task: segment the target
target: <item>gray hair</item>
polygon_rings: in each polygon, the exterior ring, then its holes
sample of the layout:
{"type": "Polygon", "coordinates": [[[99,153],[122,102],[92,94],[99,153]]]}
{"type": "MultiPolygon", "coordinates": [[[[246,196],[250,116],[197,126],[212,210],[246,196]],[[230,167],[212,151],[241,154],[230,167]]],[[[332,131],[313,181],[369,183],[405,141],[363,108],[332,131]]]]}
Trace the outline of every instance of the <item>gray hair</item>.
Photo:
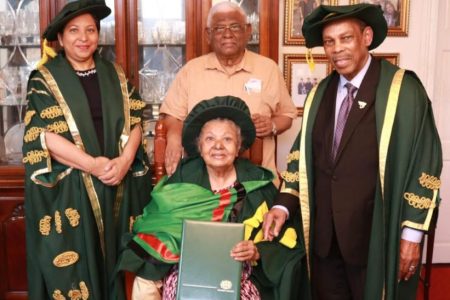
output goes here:
{"type": "Polygon", "coordinates": [[[237,3],[233,2],[226,1],[224,2],[220,2],[214,5],[210,10],[207,17],[207,27],[210,28],[212,22],[212,18],[216,13],[220,12],[231,11],[235,11],[239,12],[242,16],[244,22],[247,22],[247,17],[245,12],[237,3]]]}

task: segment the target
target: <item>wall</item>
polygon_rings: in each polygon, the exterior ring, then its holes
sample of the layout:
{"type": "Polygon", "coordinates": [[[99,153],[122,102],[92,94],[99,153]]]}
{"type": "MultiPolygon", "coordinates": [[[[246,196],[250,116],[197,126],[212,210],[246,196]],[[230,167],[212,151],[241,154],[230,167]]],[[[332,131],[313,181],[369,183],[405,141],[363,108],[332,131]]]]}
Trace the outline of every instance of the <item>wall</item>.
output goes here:
{"type": "MultiPolygon", "coordinates": [[[[450,193],[449,189],[450,179],[449,169],[450,161],[450,126],[444,124],[444,116],[450,116],[450,99],[444,99],[444,95],[450,95],[450,85],[444,84],[444,80],[436,80],[436,78],[450,78],[450,35],[449,23],[450,11],[450,0],[427,1],[417,0],[410,0],[410,6],[408,36],[404,37],[387,37],[383,44],[373,51],[380,53],[399,53],[399,66],[415,71],[424,84],[433,103],[437,126],[443,141],[444,151],[444,169],[442,177],[442,187],[441,196],[444,200],[440,208],[440,214],[436,236],[434,262],[450,263],[450,237],[444,228],[450,228],[450,193]],[[446,29],[446,34],[442,31],[446,29]]],[[[286,169],[286,156],[301,127],[301,118],[297,118],[294,122],[292,128],[278,137],[277,160],[278,167],[281,171],[286,169]]],[[[283,46],[284,30],[284,12],[285,0],[280,0],[280,6],[279,43],[280,47],[279,66],[283,70],[283,54],[304,54],[306,50],[304,46],[283,46]]],[[[312,53],[323,53],[323,49],[316,48],[312,53]]],[[[347,4],[348,0],[339,0],[339,4],[347,4]]]]}

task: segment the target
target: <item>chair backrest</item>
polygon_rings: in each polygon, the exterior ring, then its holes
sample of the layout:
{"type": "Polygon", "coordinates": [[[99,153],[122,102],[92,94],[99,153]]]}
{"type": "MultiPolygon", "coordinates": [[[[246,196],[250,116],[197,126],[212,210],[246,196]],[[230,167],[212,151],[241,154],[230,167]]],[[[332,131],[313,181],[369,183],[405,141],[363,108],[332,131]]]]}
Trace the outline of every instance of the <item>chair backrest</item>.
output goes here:
{"type": "MultiPolygon", "coordinates": [[[[165,167],[165,161],[166,139],[167,130],[164,124],[164,120],[162,119],[157,121],[155,128],[154,149],[154,173],[152,179],[154,185],[166,174],[165,167]]],[[[257,165],[261,165],[263,157],[263,142],[261,138],[256,138],[255,141],[249,149],[243,152],[240,156],[248,159],[257,165]]]]}

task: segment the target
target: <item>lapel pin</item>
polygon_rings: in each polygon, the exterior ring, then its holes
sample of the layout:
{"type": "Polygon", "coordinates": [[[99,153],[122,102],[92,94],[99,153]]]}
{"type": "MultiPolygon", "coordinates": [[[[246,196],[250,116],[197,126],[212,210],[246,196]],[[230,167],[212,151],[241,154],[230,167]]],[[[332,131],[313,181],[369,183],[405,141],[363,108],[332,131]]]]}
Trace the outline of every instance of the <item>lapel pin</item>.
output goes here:
{"type": "Polygon", "coordinates": [[[362,101],[358,101],[359,109],[363,109],[367,104],[366,102],[362,101]]]}

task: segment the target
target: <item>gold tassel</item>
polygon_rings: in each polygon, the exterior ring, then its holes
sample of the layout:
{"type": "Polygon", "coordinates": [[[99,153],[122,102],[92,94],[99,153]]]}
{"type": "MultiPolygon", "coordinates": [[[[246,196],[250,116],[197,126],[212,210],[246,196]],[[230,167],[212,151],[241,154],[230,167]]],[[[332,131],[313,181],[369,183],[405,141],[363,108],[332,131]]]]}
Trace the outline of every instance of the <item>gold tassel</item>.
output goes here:
{"type": "Polygon", "coordinates": [[[47,39],[44,39],[42,46],[42,57],[41,59],[38,63],[36,68],[40,67],[41,66],[47,62],[49,58],[54,58],[57,54],[53,48],[48,45],[48,43],[47,39]]]}
{"type": "Polygon", "coordinates": [[[313,71],[314,73],[315,65],[313,57],[312,50],[312,49],[307,49],[307,51],[305,55],[307,64],[308,64],[309,68],[312,74],[313,71]]]}

